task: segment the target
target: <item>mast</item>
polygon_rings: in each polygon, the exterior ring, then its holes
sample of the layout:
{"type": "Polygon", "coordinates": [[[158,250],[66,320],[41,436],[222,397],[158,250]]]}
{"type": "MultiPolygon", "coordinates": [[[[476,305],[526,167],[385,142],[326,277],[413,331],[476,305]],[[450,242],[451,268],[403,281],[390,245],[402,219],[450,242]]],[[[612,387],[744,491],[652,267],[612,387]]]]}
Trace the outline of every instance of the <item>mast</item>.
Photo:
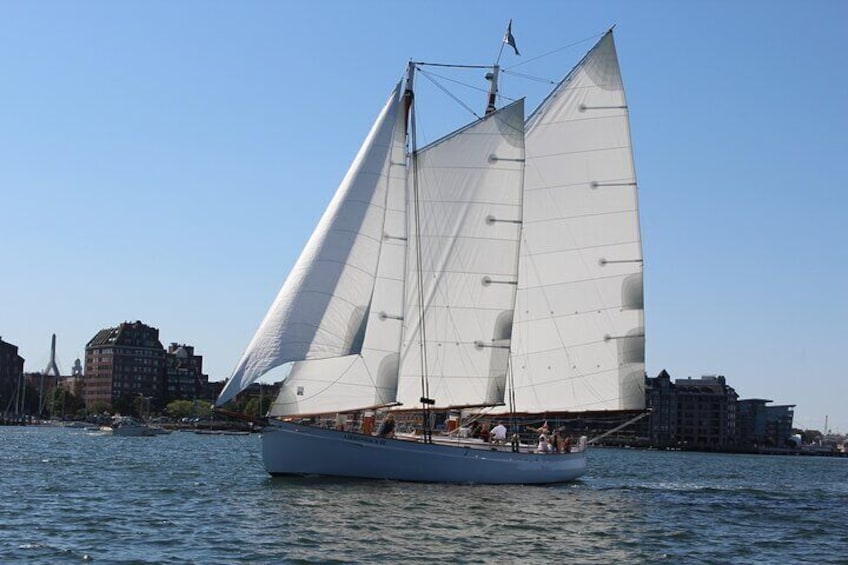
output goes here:
{"type": "Polygon", "coordinates": [[[426,336],[424,314],[424,299],[422,265],[422,257],[420,241],[420,206],[418,172],[418,157],[415,116],[411,109],[414,97],[413,86],[415,63],[410,61],[408,66],[406,87],[405,92],[407,117],[409,121],[409,128],[410,160],[412,184],[412,199],[416,239],[415,243],[417,272],[417,288],[419,307],[419,340],[421,379],[421,398],[422,420],[425,443],[432,443],[432,432],[430,418],[430,408],[435,402],[429,396],[429,387],[427,365],[426,336]]]}
{"type": "Polygon", "coordinates": [[[496,110],[496,98],[498,90],[498,80],[500,67],[497,63],[492,66],[492,72],[487,73],[485,77],[490,83],[490,87],[488,95],[488,100],[486,110],[486,116],[496,110]]]}

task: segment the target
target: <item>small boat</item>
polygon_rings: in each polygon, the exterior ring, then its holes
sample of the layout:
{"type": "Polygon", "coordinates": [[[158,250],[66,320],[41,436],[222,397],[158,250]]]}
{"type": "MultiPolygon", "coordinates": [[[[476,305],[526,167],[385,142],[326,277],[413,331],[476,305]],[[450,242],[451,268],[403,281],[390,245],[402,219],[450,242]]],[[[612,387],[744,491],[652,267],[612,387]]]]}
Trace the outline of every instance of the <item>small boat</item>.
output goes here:
{"type": "MultiPolygon", "coordinates": [[[[552,454],[521,442],[513,414],[643,410],[644,346],[641,244],[628,112],[611,29],[525,120],[523,98],[497,109],[499,65],[491,66],[486,115],[420,149],[416,141],[414,78],[425,63],[412,62],[387,100],[349,170],[215,404],[220,407],[260,377],[282,365],[290,366],[261,435],[265,469],[272,475],[303,474],[429,482],[507,484],[544,484],[575,480],[586,472],[586,440],[582,437],[575,446],[552,454]],[[437,416],[450,412],[511,422],[507,445],[440,435],[434,426],[437,416]],[[411,433],[381,436],[370,433],[376,417],[402,416],[417,426],[411,433]],[[358,427],[316,425],[334,416],[363,423],[358,427]]],[[[503,44],[516,47],[509,25],[503,44]]]]}
{"type": "Polygon", "coordinates": [[[105,426],[101,426],[100,431],[116,436],[129,437],[150,437],[160,435],[166,435],[170,433],[170,430],[148,425],[131,417],[121,416],[117,416],[112,419],[111,425],[105,426]]]}

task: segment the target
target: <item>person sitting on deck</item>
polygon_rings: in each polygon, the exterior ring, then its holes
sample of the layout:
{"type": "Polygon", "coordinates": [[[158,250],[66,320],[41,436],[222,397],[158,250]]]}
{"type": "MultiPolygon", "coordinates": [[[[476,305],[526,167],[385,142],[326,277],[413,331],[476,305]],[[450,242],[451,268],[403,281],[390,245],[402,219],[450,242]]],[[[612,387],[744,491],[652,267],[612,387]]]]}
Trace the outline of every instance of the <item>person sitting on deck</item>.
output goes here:
{"type": "Polygon", "coordinates": [[[390,438],[394,437],[395,427],[395,422],[393,414],[389,413],[383,421],[380,427],[378,432],[378,436],[385,438],[390,438]]]}
{"type": "Polygon", "coordinates": [[[507,430],[505,426],[499,421],[496,426],[491,430],[490,435],[490,439],[492,444],[500,445],[504,443],[506,439],[507,430]]]}
{"type": "Polygon", "coordinates": [[[550,446],[547,435],[544,433],[539,434],[539,441],[537,449],[537,453],[544,454],[550,453],[550,446]]]}
{"type": "Polygon", "coordinates": [[[563,440],[560,435],[558,430],[554,430],[551,436],[550,441],[550,452],[555,453],[559,453],[563,452],[563,440]]]}

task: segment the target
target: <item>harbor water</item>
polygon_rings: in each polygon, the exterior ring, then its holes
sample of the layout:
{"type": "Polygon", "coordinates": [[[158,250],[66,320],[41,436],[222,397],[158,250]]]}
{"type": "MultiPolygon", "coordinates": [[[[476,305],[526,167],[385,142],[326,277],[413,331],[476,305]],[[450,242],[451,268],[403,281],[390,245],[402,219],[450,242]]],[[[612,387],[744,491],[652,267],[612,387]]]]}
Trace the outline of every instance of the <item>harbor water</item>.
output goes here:
{"type": "Polygon", "coordinates": [[[259,436],[199,435],[183,431],[156,437],[115,437],[60,427],[0,428],[0,560],[4,563],[214,564],[253,563],[848,563],[845,528],[848,523],[848,458],[756,456],[605,449],[591,449],[588,474],[576,483],[543,487],[418,484],[397,482],[268,477],[261,466],[259,436]]]}

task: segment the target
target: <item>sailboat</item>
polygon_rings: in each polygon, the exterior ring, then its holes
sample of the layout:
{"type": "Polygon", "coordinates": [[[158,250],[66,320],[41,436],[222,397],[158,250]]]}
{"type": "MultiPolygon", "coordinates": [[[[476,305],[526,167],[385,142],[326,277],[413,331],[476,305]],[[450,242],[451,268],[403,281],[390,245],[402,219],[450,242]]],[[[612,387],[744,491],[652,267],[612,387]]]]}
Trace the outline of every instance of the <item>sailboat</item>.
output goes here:
{"type": "Polygon", "coordinates": [[[414,61],[392,91],[336,193],[217,400],[219,408],[264,374],[289,363],[290,370],[271,409],[262,436],[263,461],[271,475],[315,475],[430,482],[505,484],[541,484],[571,481],[587,472],[586,437],[563,453],[547,453],[519,441],[515,428],[503,444],[434,433],[433,416],[451,411],[502,420],[518,410],[523,414],[643,409],[644,349],[641,242],[628,113],[614,42],[610,29],[525,120],[523,99],[496,109],[498,66],[492,67],[487,115],[424,147],[417,148],[415,125],[414,61]],[[413,414],[418,427],[407,434],[384,436],[371,434],[375,416],[413,414]],[[363,417],[357,430],[344,425],[345,414],[363,417]],[[341,426],[319,426],[317,420],[335,414],[341,426]]]}

